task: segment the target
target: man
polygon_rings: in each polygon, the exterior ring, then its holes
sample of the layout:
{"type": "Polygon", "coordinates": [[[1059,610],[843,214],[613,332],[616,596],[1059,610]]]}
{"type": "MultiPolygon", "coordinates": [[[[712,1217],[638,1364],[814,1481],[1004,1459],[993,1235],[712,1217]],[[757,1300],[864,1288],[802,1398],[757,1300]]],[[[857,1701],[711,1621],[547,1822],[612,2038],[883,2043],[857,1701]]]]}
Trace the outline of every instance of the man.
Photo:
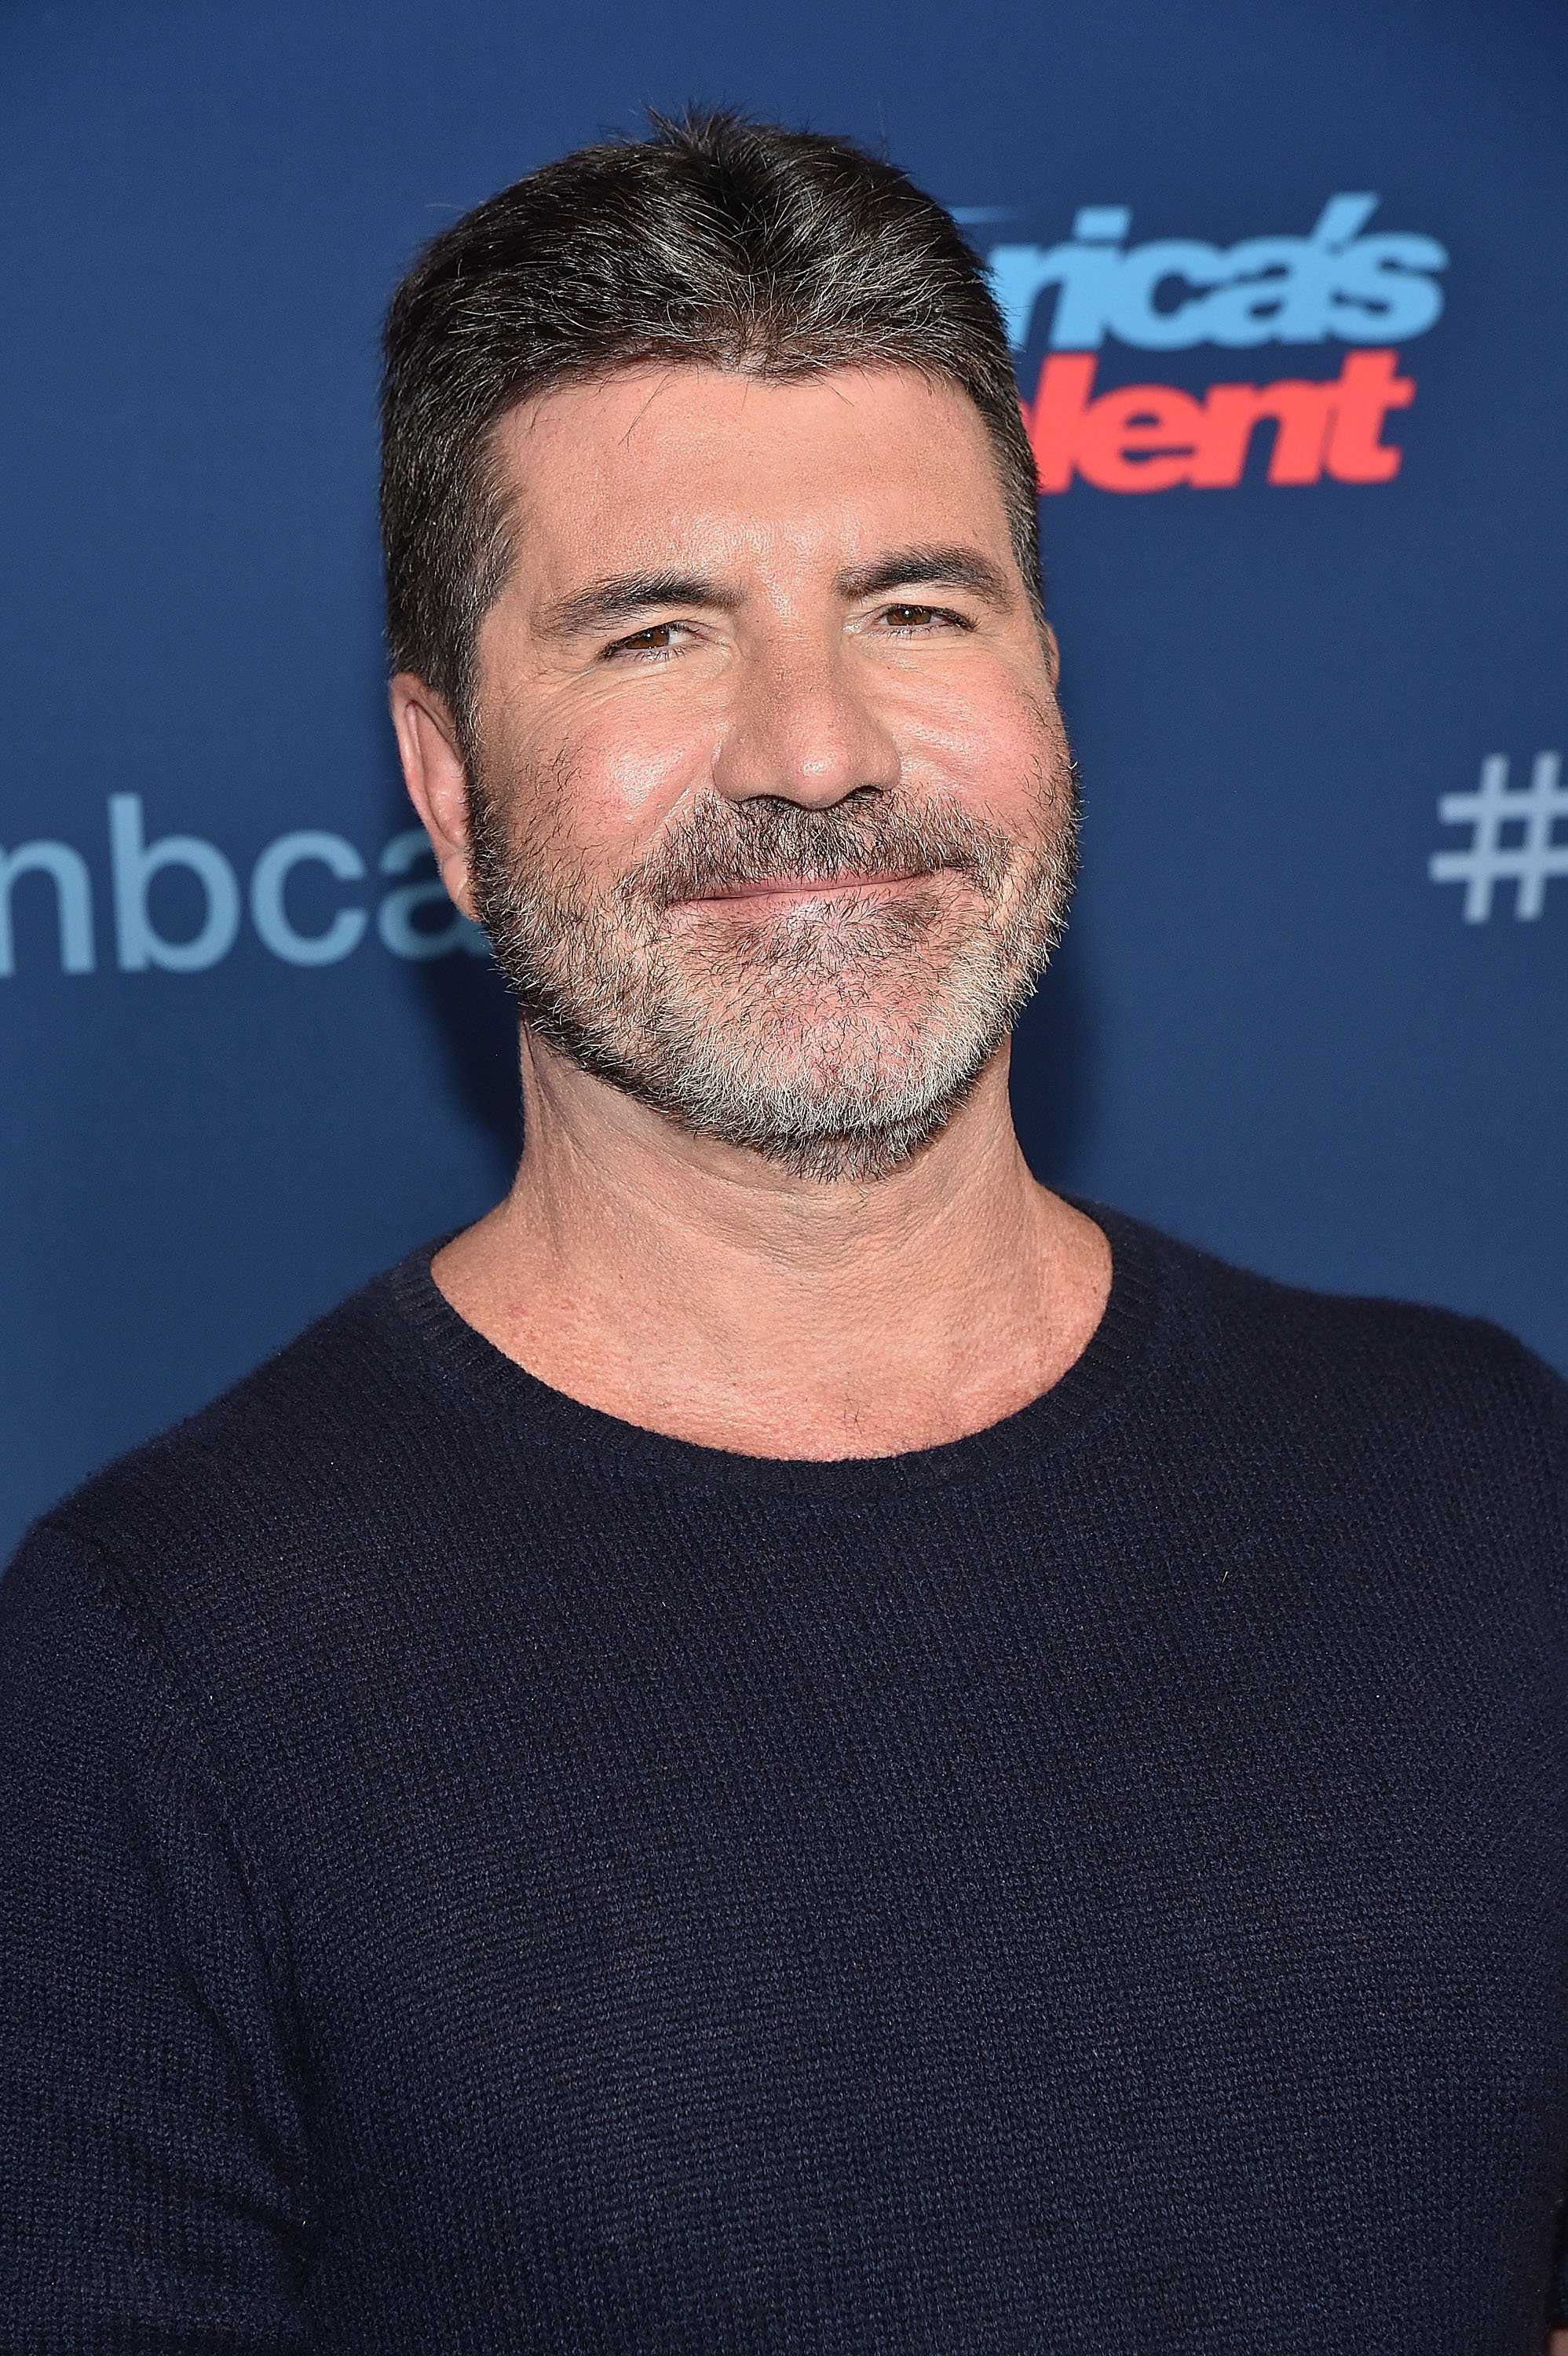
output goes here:
{"type": "Polygon", "coordinates": [[[1526,2351],[1543,2348],[1568,2145],[1568,1762],[1564,1754],[1563,1387],[1506,1336],[1433,1312],[1315,1298],[1246,1276],[1032,1181],[1008,1119],[1007,1037],[1064,919],[1075,801],[1038,588],[1033,475],[996,312],[952,223],[897,172],[844,145],[708,116],[541,170],[441,235],[397,294],[387,334],[384,509],[397,740],[453,897],[482,918],[520,1002],[528,1141],[512,1194],[473,1229],[392,1270],[207,1413],[108,1472],[36,1530],[3,1591],[8,1893],[0,2108],[0,2341],[20,2351],[1526,2351]]]}

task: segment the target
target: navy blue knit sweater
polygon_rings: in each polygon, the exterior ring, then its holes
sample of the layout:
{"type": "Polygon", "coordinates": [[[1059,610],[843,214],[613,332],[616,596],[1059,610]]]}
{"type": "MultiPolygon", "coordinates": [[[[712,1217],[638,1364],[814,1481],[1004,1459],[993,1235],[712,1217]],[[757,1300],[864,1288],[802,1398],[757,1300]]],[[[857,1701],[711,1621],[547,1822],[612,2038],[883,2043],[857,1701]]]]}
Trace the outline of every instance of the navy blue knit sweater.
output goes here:
{"type": "Polygon", "coordinates": [[[449,1310],[420,1255],[366,1290],[213,1408],[100,1478],[36,1531],[0,1593],[5,1893],[0,1921],[0,2347],[13,2356],[85,2351],[398,2356],[827,2351],[1023,2356],[1275,2351],[1306,2356],[1540,2356],[1568,2160],[1568,1778],[1563,1387],[1497,1331],[1423,1310],[1320,1299],[1246,1277],[1107,1213],[1116,1272],[1107,1316],[1081,1363],[1038,1403],[973,1439],[891,1460],[823,1464],[749,1460],[641,1432],[539,1386],[449,1310]]]}

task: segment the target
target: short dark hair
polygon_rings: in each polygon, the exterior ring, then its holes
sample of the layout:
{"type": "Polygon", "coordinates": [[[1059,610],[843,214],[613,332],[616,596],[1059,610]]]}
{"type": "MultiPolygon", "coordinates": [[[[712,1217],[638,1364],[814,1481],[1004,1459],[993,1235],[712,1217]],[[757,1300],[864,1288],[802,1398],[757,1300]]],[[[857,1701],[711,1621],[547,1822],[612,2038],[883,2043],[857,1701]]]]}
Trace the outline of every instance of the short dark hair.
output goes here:
{"type": "Polygon", "coordinates": [[[394,294],[384,330],[381,514],[391,660],[444,695],[465,731],[471,720],[474,638],[510,562],[503,500],[492,463],[494,424],[521,400],[644,362],[714,366],[781,380],[846,366],[896,363],[952,382],[975,402],[996,450],[1015,554],[1031,599],[1040,604],[1036,475],[1001,320],[981,267],[946,211],[891,166],[844,140],[754,123],[731,111],[691,111],[680,121],[652,116],[650,137],[582,148],[529,175],[455,221],[424,248],[394,294]]]}

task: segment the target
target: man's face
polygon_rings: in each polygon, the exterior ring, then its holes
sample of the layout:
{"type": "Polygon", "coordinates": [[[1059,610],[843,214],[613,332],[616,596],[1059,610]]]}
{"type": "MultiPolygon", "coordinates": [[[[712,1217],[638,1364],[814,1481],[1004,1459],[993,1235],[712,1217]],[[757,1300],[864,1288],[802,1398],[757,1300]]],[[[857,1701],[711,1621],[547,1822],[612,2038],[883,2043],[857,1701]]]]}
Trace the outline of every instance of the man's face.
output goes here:
{"type": "Polygon", "coordinates": [[[776,384],[698,368],[650,370],[560,391],[513,412],[497,430],[496,455],[513,498],[514,565],[478,634],[472,772],[472,897],[535,1033],[576,1063],[684,1124],[818,1177],[865,1180],[894,1169],[940,1127],[1002,1043],[1059,934],[1069,888],[1074,797],[1048,648],[1016,568],[993,455],[978,414],[957,390],[891,367],[776,384]]]}

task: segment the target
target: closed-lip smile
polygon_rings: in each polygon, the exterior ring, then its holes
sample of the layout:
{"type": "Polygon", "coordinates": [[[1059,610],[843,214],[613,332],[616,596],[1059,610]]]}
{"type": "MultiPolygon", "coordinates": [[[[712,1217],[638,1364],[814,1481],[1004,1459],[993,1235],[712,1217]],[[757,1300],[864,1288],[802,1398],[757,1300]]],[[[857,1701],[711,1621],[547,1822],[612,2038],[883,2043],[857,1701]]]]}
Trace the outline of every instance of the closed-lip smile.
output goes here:
{"type": "Polygon", "coordinates": [[[841,894],[891,891],[927,878],[924,873],[847,872],[828,876],[784,876],[747,880],[725,889],[694,894],[679,904],[689,906],[720,905],[754,899],[812,898],[841,894]]]}

